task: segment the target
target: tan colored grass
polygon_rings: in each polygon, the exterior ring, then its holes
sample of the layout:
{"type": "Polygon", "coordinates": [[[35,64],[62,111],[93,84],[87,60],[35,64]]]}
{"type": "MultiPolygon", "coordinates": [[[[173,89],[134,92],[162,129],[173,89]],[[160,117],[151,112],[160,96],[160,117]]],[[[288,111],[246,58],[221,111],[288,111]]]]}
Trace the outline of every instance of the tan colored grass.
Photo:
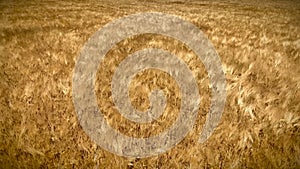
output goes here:
{"type": "MultiPolygon", "coordinates": [[[[105,2],[100,1],[80,2],[66,1],[62,2],[16,1],[0,1],[0,114],[0,168],[299,168],[300,164],[300,94],[299,90],[300,86],[300,29],[300,4],[294,1],[191,1],[184,1],[133,1],[105,2]],[[155,35],[144,35],[130,38],[123,41],[110,51],[106,66],[107,72],[99,71],[96,89],[100,109],[107,110],[104,106],[111,101],[102,99],[105,94],[109,94],[109,88],[99,88],[100,84],[108,86],[110,74],[109,69],[113,70],[115,65],[127,54],[146,47],[157,47],[166,49],[186,61],[196,77],[203,101],[199,111],[199,116],[193,130],[182,142],[168,152],[154,157],[142,159],[128,159],[111,154],[95,144],[84,132],[78,122],[72,101],[72,78],[74,66],[81,49],[90,36],[105,24],[121,16],[146,11],[155,11],[177,15],[195,24],[208,36],[218,52],[225,70],[227,82],[227,103],[220,124],[208,141],[199,145],[197,141],[209,107],[209,82],[204,67],[188,48],[175,40],[155,35]],[[105,75],[108,78],[99,78],[105,75]]],[[[145,126],[140,126],[130,123],[113,111],[105,111],[112,126],[128,135],[143,137],[159,133],[176,119],[175,109],[180,99],[176,86],[169,76],[155,70],[149,70],[135,78],[130,89],[134,106],[140,109],[147,108],[147,98],[139,97],[157,87],[166,87],[165,92],[177,97],[170,97],[169,108],[161,119],[145,126]],[[145,88],[138,86],[139,83],[146,83],[145,88]],[[151,83],[156,78],[157,84],[151,83]]]]}

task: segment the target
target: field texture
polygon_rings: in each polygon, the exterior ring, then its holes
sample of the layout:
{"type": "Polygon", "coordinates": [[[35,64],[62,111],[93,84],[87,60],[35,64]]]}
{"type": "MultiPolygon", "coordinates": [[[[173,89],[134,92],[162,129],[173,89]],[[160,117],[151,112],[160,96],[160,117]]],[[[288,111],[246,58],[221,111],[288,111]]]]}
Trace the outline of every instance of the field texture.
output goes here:
{"type": "Polygon", "coordinates": [[[267,0],[256,1],[180,1],[154,1],[121,1],[117,2],[105,1],[15,1],[1,0],[0,6],[0,168],[151,168],[300,168],[300,2],[267,0]],[[145,124],[136,124],[121,116],[113,106],[110,89],[112,75],[118,65],[127,55],[148,47],[166,49],[185,61],[196,78],[201,98],[201,104],[196,123],[185,139],[169,151],[157,156],[146,158],[130,158],[120,157],[102,149],[84,132],[77,118],[72,99],[72,81],[75,64],[86,41],[98,30],[106,24],[120,17],[141,12],[160,12],[177,16],[196,25],[213,44],[220,57],[226,76],[227,86],[227,101],[220,123],[211,137],[203,145],[197,142],[209,110],[211,93],[208,75],[202,63],[188,46],[174,39],[154,34],[145,34],[132,37],[122,41],[108,52],[104,61],[98,70],[95,90],[99,107],[112,127],[124,134],[134,137],[148,137],[159,133],[170,127],[176,119],[180,103],[180,93],[175,81],[166,73],[156,70],[146,70],[135,77],[131,83],[129,90],[131,100],[134,107],[139,110],[146,110],[149,106],[148,93],[154,89],[162,89],[168,99],[168,104],[162,116],[155,121],[145,124]]]}

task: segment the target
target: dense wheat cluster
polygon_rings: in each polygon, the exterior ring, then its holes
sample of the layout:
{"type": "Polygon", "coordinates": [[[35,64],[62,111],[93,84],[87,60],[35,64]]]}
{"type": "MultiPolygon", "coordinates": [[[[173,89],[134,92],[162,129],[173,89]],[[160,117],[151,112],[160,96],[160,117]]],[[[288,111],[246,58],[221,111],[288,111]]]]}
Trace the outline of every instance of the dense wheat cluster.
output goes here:
{"type": "Polygon", "coordinates": [[[300,19],[300,3],[296,1],[245,1],[232,0],[224,1],[179,1],[167,0],[135,1],[131,0],[115,2],[105,1],[7,1],[0,1],[0,147],[0,168],[209,168],[300,168],[300,19]],[[183,141],[166,153],[157,156],[141,159],[130,159],[117,156],[104,150],[89,138],[79,124],[72,100],[72,77],[76,61],[84,44],[90,36],[107,23],[123,16],[148,11],[146,12],[160,12],[175,15],[194,24],[205,33],[214,46],[219,55],[226,75],[227,85],[227,102],[221,121],[212,136],[203,145],[197,142],[209,110],[211,93],[208,75],[202,63],[188,46],[175,39],[153,34],[143,34],[123,40],[110,50],[98,71],[95,90],[99,107],[110,125],[117,130],[127,135],[137,137],[148,137],[161,132],[172,125],[176,119],[181,99],[179,89],[174,80],[166,73],[153,69],[147,70],[137,75],[130,84],[129,92],[133,106],[139,110],[145,110],[150,107],[148,95],[152,89],[162,89],[168,99],[165,111],[159,119],[147,124],[136,124],[121,116],[112,104],[110,84],[113,73],[120,61],[130,54],[148,47],[164,49],[174,54],[185,61],[196,78],[201,96],[201,102],[198,118],[193,129],[183,141]]]}

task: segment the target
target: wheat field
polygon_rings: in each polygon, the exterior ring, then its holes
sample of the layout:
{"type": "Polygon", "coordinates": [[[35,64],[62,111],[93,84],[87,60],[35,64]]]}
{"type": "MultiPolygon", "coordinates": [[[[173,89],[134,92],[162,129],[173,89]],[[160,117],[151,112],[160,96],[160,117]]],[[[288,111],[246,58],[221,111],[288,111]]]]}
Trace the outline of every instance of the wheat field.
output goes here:
{"type": "Polygon", "coordinates": [[[300,2],[289,0],[256,0],[252,1],[242,0],[213,1],[181,0],[153,0],[149,1],[123,0],[117,2],[107,1],[58,1],[54,0],[42,1],[35,0],[25,1],[15,1],[1,0],[0,5],[0,163],[0,168],[156,168],[300,168],[300,17],[300,2]],[[154,34],[143,34],[123,40],[107,53],[106,58],[98,70],[95,88],[98,104],[110,125],[117,130],[132,137],[148,137],[159,133],[171,126],[177,116],[180,99],[179,88],[169,75],[157,70],[147,70],[136,76],[128,89],[133,106],[141,111],[149,108],[149,100],[146,96],[151,90],[159,88],[165,92],[169,102],[163,115],[157,120],[148,124],[135,124],[123,117],[114,109],[110,90],[111,78],[116,67],[127,55],[148,47],[165,49],[173,53],[186,62],[196,78],[201,98],[201,104],[196,123],[185,139],[166,153],[146,158],[126,158],[115,155],[101,148],[84,132],[77,118],[72,99],[72,79],[76,61],[84,44],[93,34],[107,23],[127,15],[142,12],[160,12],[177,16],[196,25],[213,44],[220,57],[227,81],[227,94],[226,105],[220,123],[210,138],[203,144],[198,143],[198,138],[209,110],[211,92],[207,73],[202,63],[188,46],[174,39],[154,34]]]}

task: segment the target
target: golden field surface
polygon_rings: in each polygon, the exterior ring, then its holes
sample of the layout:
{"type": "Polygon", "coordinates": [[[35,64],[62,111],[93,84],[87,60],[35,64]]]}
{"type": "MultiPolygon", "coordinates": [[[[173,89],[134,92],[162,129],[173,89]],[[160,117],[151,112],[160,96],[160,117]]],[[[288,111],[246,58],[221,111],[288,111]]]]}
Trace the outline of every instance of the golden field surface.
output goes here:
{"type": "Polygon", "coordinates": [[[15,1],[1,0],[0,5],[0,147],[0,168],[165,168],[300,168],[300,2],[267,0],[241,1],[235,0],[221,1],[171,0],[161,1],[157,0],[145,1],[124,0],[116,2],[90,0],[92,1],[15,1]],[[165,92],[168,99],[166,110],[160,118],[153,122],[145,124],[136,124],[119,115],[114,107],[111,99],[110,84],[113,73],[118,64],[129,54],[148,47],[165,49],[173,53],[185,61],[193,73],[197,82],[201,99],[199,114],[193,129],[180,143],[166,153],[146,158],[126,158],[115,155],[101,148],[85,133],[79,123],[72,99],[72,81],[75,64],[84,45],[91,35],[110,22],[127,15],[143,12],[160,12],[177,16],[196,25],[212,43],[219,55],[226,76],[227,86],[226,106],[219,124],[210,138],[201,145],[198,141],[210,104],[209,78],[202,63],[186,45],[174,39],[154,34],[146,34],[130,37],[122,41],[108,52],[98,71],[95,90],[99,107],[112,127],[128,136],[137,137],[146,137],[158,134],[172,125],[177,116],[180,98],[179,88],[169,75],[157,70],[146,70],[136,76],[130,84],[129,92],[132,104],[136,109],[145,110],[150,107],[147,95],[151,90],[159,88],[165,92]]]}

